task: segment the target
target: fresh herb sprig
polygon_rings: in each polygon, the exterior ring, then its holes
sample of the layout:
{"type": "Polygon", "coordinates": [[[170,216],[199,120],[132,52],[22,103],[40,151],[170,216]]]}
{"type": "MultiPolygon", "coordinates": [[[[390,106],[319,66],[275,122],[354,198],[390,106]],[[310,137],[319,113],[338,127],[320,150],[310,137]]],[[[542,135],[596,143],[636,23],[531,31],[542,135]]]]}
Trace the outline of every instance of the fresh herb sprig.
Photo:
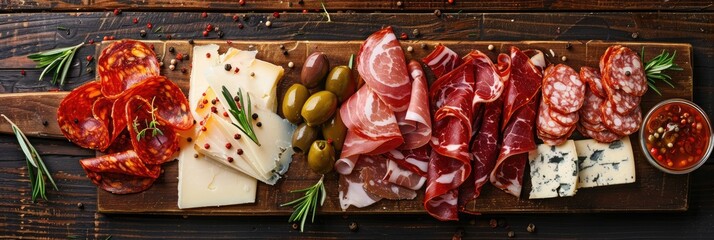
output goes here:
{"type": "Polygon", "coordinates": [[[314,185],[304,189],[296,190],[290,192],[293,193],[305,192],[304,196],[287,203],[281,204],[281,207],[292,205],[294,205],[294,211],[287,222],[300,222],[300,231],[303,232],[305,222],[308,216],[312,213],[311,222],[314,222],[315,214],[317,210],[318,201],[320,206],[323,205],[326,198],[326,193],[325,188],[323,183],[324,175],[323,175],[318,182],[314,185]]]}
{"type": "Polygon", "coordinates": [[[327,18],[327,22],[332,22],[331,19],[331,17],[324,4],[324,2],[321,2],[321,5],[327,18]]]}
{"type": "Polygon", "coordinates": [[[145,120],[145,124],[147,127],[141,130],[138,129],[139,127],[138,117],[135,118],[133,122],[133,128],[134,130],[137,134],[137,141],[139,141],[145,136],[147,131],[151,131],[152,137],[154,137],[158,135],[164,135],[163,132],[157,127],[161,124],[157,121],[156,116],[156,112],[158,109],[154,107],[154,105],[155,97],[154,97],[151,102],[151,106],[150,112],[152,120],[150,122],[145,120]]]}
{"type": "Polygon", "coordinates": [[[348,66],[350,69],[353,69],[355,57],[355,54],[351,54],[350,57],[349,61],[348,66]]]}
{"type": "Polygon", "coordinates": [[[29,55],[28,58],[37,63],[36,68],[44,68],[38,80],[41,81],[47,73],[53,72],[53,77],[51,83],[54,84],[64,85],[67,74],[73,58],[76,52],[84,43],[79,44],[74,46],[49,50],[29,55]]]}
{"type": "Polygon", "coordinates": [[[45,177],[46,175],[55,191],[59,189],[58,188],[42,159],[37,151],[17,125],[14,124],[8,117],[3,114],[0,114],[8,122],[9,122],[21,148],[25,155],[32,192],[32,202],[36,201],[37,197],[47,200],[46,193],[46,186],[45,177]]]}
{"type": "Polygon", "coordinates": [[[230,108],[229,111],[238,122],[238,124],[234,123],[232,124],[235,126],[245,134],[259,146],[261,146],[260,142],[259,142],[252,125],[249,116],[252,116],[251,109],[252,108],[251,101],[249,94],[247,94],[247,106],[244,102],[244,97],[240,88],[237,93],[239,107],[238,105],[229,91],[224,85],[222,88],[222,93],[228,104],[230,108]]]}
{"type": "MultiPolygon", "coordinates": [[[[662,53],[646,62],[645,63],[645,72],[648,86],[653,90],[659,95],[662,95],[658,88],[654,85],[658,80],[664,82],[671,87],[676,88],[670,81],[672,78],[667,74],[662,71],[667,70],[671,70],[680,71],[684,69],[674,63],[674,59],[676,55],[676,51],[675,50],[671,56],[666,50],[663,50],[662,53]]],[[[644,46],[641,53],[642,58],[644,59],[644,46]]]]}

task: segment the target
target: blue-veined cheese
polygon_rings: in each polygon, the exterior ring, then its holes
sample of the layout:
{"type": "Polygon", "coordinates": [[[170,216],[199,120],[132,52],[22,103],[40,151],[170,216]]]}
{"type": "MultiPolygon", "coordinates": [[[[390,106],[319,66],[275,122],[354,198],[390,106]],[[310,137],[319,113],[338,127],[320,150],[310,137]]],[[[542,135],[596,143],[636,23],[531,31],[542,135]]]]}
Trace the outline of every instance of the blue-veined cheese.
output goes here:
{"type": "Polygon", "coordinates": [[[635,182],[636,178],[635,169],[635,161],[630,140],[628,136],[611,143],[601,143],[591,139],[585,140],[575,141],[576,150],[578,151],[579,164],[579,180],[578,187],[583,188],[630,183],[635,182]]]}
{"type": "Polygon", "coordinates": [[[531,151],[528,156],[530,167],[530,172],[532,187],[529,197],[531,199],[552,198],[557,197],[574,196],[577,190],[578,175],[577,154],[575,145],[573,140],[569,140],[558,146],[552,146],[545,144],[539,145],[536,150],[531,151]]]}

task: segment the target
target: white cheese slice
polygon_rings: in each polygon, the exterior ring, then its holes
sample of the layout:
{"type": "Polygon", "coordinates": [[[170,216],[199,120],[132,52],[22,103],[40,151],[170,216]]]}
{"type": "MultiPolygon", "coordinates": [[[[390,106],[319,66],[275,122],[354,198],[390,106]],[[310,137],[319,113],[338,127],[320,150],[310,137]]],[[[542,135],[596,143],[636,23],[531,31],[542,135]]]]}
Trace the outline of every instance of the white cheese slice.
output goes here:
{"type": "MultiPolygon", "coordinates": [[[[206,58],[206,53],[218,56],[219,46],[215,44],[195,46],[193,50],[193,55],[191,68],[190,85],[188,97],[190,107],[195,109],[203,93],[208,89],[208,82],[206,81],[205,74],[206,70],[219,64],[219,58],[206,58]]],[[[194,119],[203,118],[194,113],[194,119]]]]}
{"type": "Polygon", "coordinates": [[[580,171],[578,187],[583,188],[621,184],[636,182],[635,161],[630,140],[627,136],[619,140],[611,143],[600,143],[592,139],[575,141],[575,145],[577,150],[579,159],[578,163],[580,171]]]}
{"type": "Polygon", "coordinates": [[[529,152],[530,172],[532,187],[529,197],[531,199],[552,198],[557,197],[574,196],[577,190],[578,174],[578,159],[575,144],[573,140],[569,140],[558,146],[550,146],[546,144],[539,145],[536,150],[529,152]]]}
{"type": "Polygon", "coordinates": [[[182,144],[180,153],[178,157],[179,165],[178,190],[178,207],[182,209],[215,206],[221,206],[248,203],[254,203],[256,198],[257,180],[254,178],[217,163],[196,152],[192,146],[193,144],[188,142],[185,137],[181,137],[182,144]],[[196,153],[199,157],[194,157],[196,153]]]}

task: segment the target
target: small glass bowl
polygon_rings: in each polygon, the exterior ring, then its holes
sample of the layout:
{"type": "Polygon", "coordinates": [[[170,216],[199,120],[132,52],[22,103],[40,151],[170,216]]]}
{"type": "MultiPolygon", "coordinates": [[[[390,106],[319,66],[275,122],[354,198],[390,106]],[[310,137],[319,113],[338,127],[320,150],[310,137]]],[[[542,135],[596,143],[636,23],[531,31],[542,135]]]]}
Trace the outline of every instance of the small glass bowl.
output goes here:
{"type": "Polygon", "coordinates": [[[656,105],[646,114],[639,132],[640,144],[644,154],[651,165],[666,173],[675,174],[687,174],[701,167],[707,160],[710,156],[714,147],[714,136],[711,123],[706,113],[698,106],[692,102],[684,99],[670,99],[661,102],[656,105]],[[680,104],[687,105],[695,109],[706,124],[706,125],[709,130],[709,141],[706,150],[701,158],[693,165],[684,169],[674,169],[664,166],[651,156],[651,154],[646,144],[647,140],[646,133],[646,127],[653,113],[662,108],[673,104],[680,104]]]}

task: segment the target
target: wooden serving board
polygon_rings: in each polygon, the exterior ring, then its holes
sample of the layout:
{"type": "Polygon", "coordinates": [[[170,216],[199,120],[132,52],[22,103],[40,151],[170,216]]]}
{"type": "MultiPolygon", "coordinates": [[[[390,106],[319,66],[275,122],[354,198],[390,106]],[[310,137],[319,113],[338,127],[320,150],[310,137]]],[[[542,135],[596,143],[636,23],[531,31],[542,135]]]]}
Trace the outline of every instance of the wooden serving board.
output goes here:
{"type": "MultiPolygon", "coordinates": [[[[531,187],[529,177],[525,175],[523,193],[520,200],[487,184],[475,204],[468,206],[470,210],[486,213],[529,212],[557,212],[561,213],[584,212],[632,211],[683,211],[688,209],[689,175],[675,175],[665,174],[648,164],[639,146],[637,134],[632,134],[631,139],[636,160],[637,183],[586,189],[580,189],[575,197],[534,200],[526,199],[531,187]]],[[[650,90],[641,100],[643,114],[660,101],[671,98],[682,98],[691,100],[693,82],[691,56],[691,45],[687,44],[584,41],[536,41],[502,42],[446,41],[401,41],[405,51],[410,45],[414,51],[404,53],[408,59],[421,59],[431,52],[436,44],[442,43],[462,55],[474,49],[487,53],[493,60],[499,52],[507,52],[511,45],[524,49],[533,48],[542,50],[552,63],[564,63],[576,69],[585,66],[597,67],[600,56],[609,45],[623,44],[639,52],[644,45],[646,61],[660,53],[664,49],[677,52],[676,62],[685,70],[671,73],[676,88],[671,88],[663,84],[658,84],[663,97],[650,90]],[[494,51],[487,50],[489,45],[494,45],[494,51]],[[564,62],[562,56],[568,58],[564,62]]],[[[221,207],[212,207],[182,210],[177,207],[178,164],[174,161],[165,165],[164,172],[151,188],[141,193],[126,195],[115,195],[98,189],[98,211],[105,213],[133,213],[189,215],[285,215],[292,212],[292,208],[278,206],[300,196],[289,191],[306,187],[315,183],[320,177],[308,170],[301,156],[296,156],[286,176],[274,186],[259,184],[256,203],[221,207]]],[[[306,55],[316,51],[325,51],[332,66],[348,64],[350,54],[357,54],[362,40],[345,42],[309,41],[233,42],[229,44],[225,41],[196,41],[195,45],[214,43],[220,45],[223,52],[229,46],[241,49],[255,49],[259,51],[257,58],[285,67],[286,71],[278,90],[278,99],[282,100],[282,95],[291,84],[299,80],[300,70],[306,55]],[[288,68],[288,62],[294,62],[294,68],[288,68]],[[281,44],[287,51],[287,55],[281,49],[281,44]]],[[[29,94],[0,94],[0,112],[11,116],[20,126],[28,135],[46,137],[62,137],[56,122],[56,108],[66,93],[33,93],[29,94]]],[[[353,207],[344,212],[340,209],[337,188],[337,173],[331,173],[326,176],[327,201],[319,211],[330,214],[358,213],[363,214],[391,214],[424,213],[422,202],[423,191],[413,200],[392,201],[383,200],[369,207],[358,209],[353,207]]],[[[190,58],[206,56],[192,56],[192,46],[186,41],[147,42],[153,44],[159,57],[163,56],[164,66],[162,73],[179,84],[188,93],[191,60],[180,62],[174,71],[168,70],[169,61],[175,55],[165,50],[172,46],[179,53],[188,53],[190,58]]],[[[3,120],[0,124],[0,133],[11,133],[9,126],[3,120]]],[[[435,79],[428,72],[430,82],[435,79]]]]}

